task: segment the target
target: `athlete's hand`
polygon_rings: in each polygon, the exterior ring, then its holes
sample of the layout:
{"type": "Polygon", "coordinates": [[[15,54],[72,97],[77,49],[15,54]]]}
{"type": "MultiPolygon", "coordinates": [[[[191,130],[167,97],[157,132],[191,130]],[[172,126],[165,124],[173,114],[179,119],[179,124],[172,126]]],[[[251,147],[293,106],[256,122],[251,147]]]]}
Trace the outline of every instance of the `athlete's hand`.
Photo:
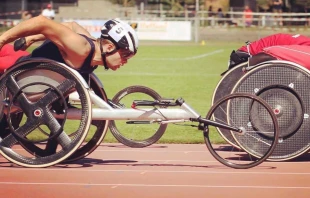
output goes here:
{"type": "Polygon", "coordinates": [[[26,50],[27,48],[26,41],[25,37],[22,37],[18,39],[14,42],[14,49],[15,51],[22,50],[26,50]]]}

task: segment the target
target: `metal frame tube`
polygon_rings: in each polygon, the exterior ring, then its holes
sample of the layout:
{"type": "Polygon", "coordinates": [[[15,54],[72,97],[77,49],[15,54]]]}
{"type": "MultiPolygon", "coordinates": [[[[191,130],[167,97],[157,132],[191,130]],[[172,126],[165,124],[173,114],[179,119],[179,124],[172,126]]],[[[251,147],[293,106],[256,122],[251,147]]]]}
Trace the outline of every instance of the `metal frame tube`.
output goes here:
{"type": "MultiPolygon", "coordinates": [[[[90,91],[89,93],[92,102],[97,108],[92,108],[92,120],[143,120],[160,121],[175,120],[176,122],[181,121],[188,121],[192,118],[197,118],[201,116],[195,112],[191,107],[184,103],[181,105],[180,109],[172,109],[149,107],[151,108],[137,109],[138,108],[132,109],[129,108],[125,109],[115,109],[111,107],[108,103],[103,100],[94,93],[90,91]]],[[[77,109],[69,109],[67,115],[67,119],[77,120],[81,118],[81,110],[77,109]]],[[[53,114],[57,118],[63,118],[64,114],[53,114]]]]}

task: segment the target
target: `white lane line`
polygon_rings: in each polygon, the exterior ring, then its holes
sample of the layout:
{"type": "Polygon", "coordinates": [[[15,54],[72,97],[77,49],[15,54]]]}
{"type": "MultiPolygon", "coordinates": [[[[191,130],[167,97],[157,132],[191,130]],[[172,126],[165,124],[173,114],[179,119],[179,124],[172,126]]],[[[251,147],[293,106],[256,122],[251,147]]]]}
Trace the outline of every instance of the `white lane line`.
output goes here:
{"type": "Polygon", "coordinates": [[[248,174],[271,175],[305,175],[309,177],[310,173],[304,172],[262,172],[248,171],[250,172],[244,171],[245,172],[237,171],[187,171],[179,170],[181,171],[171,170],[152,170],[154,169],[148,170],[137,170],[117,169],[90,169],[70,168],[66,169],[60,168],[48,168],[44,169],[40,168],[0,168],[0,170],[24,171],[64,171],[71,172],[69,171],[76,172],[130,172],[143,174],[148,173],[180,173],[201,174],[248,174]]]}
{"type": "Polygon", "coordinates": [[[48,183],[38,182],[0,182],[1,185],[51,185],[72,186],[112,186],[112,188],[119,187],[119,186],[132,187],[179,187],[200,188],[243,188],[262,189],[310,189],[310,186],[238,186],[210,185],[190,185],[164,184],[125,184],[95,183],[51,183],[53,182],[48,183]]]}
{"type": "Polygon", "coordinates": [[[222,49],[218,50],[217,50],[207,53],[195,56],[179,58],[140,58],[136,60],[153,60],[170,61],[182,61],[193,60],[202,58],[210,56],[216,54],[221,53],[225,50],[222,49]]]}

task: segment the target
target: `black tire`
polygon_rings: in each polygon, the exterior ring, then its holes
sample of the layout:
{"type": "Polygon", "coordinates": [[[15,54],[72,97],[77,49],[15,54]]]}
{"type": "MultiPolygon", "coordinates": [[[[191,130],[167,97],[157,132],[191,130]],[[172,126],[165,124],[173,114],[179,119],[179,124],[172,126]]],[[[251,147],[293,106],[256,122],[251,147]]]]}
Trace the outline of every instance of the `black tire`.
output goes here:
{"type": "MultiPolygon", "coordinates": [[[[158,128],[153,132],[150,133],[152,133],[150,137],[144,138],[137,140],[127,137],[122,133],[121,132],[120,128],[121,128],[119,123],[125,121],[110,121],[109,127],[111,132],[116,139],[121,143],[129,147],[138,148],[146,147],[151,145],[155,143],[161,138],[165,131],[167,127],[167,124],[160,124],[158,128]]],[[[138,98],[133,98],[136,100],[150,100],[150,98],[154,100],[158,100],[162,98],[161,97],[158,93],[151,89],[147,87],[141,86],[131,86],[126,88],[125,88],[117,93],[112,99],[112,103],[117,105],[119,107],[113,107],[116,108],[124,108],[123,103],[121,106],[122,101],[126,96],[128,99],[128,95],[137,93],[139,94],[143,94],[143,96],[138,98]]],[[[127,131],[129,125],[126,125],[125,129],[121,129],[127,131]]],[[[127,107],[132,104],[127,103],[127,107]]],[[[137,126],[141,126],[141,124],[136,124],[136,125],[137,126]]],[[[135,125],[134,123],[130,125],[135,125]]],[[[155,125],[153,124],[148,124],[151,125],[155,125]]],[[[144,133],[144,130],[143,132],[140,133],[144,133]]]]}
{"type": "MultiPolygon", "coordinates": [[[[91,122],[91,126],[92,126],[89,132],[91,137],[89,141],[85,144],[81,145],[69,158],[64,161],[65,163],[75,161],[84,158],[93,152],[102,142],[104,138],[107,133],[109,124],[108,120],[92,120],[91,122]]],[[[89,85],[96,95],[100,97],[104,101],[108,102],[108,99],[106,94],[101,84],[99,79],[94,75],[96,74],[91,74],[89,79],[90,85],[89,85]]]]}
{"type": "MultiPolygon", "coordinates": [[[[70,157],[63,161],[64,163],[71,162],[84,158],[93,152],[100,144],[103,140],[108,130],[108,120],[91,120],[91,127],[87,135],[90,136],[90,140],[86,143],[81,145],[70,157]]],[[[108,100],[105,92],[98,78],[94,74],[90,74],[88,78],[90,78],[85,80],[89,81],[89,86],[94,93],[102,99],[107,102],[108,100]]],[[[37,156],[42,156],[42,157],[46,156],[52,153],[44,148],[38,147],[36,144],[23,142],[20,145],[30,153],[36,153],[37,156]]],[[[9,135],[10,131],[7,129],[8,127],[6,119],[2,119],[0,123],[0,127],[4,128],[0,134],[0,137],[3,138],[9,135]]],[[[18,126],[22,120],[23,112],[12,115],[15,119],[12,119],[13,125],[18,126]]],[[[57,148],[58,144],[56,141],[50,141],[49,143],[50,147],[57,148]]],[[[42,130],[39,131],[46,136],[50,135],[42,130]]],[[[62,119],[58,119],[58,123],[62,123],[62,119]]],[[[75,135],[75,133],[68,135],[71,137],[75,135]]]]}
{"type": "MultiPolygon", "coordinates": [[[[218,83],[213,93],[212,101],[212,105],[216,103],[217,101],[225,96],[230,94],[234,86],[243,75],[244,75],[243,68],[247,66],[247,61],[246,63],[242,63],[234,67],[226,72],[224,76],[222,76],[222,77],[218,83]]],[[[225,129],[218,129],[220,134],[222,135],[224,139],[233,146],[237,148],[238,148],[236,141],[234,139],[231,134],[229,130],[225,129]]],[[[220,119],[225,119],[226,115],[222,112],[218,112],[217,116],[216,114],[215,116],[220,119]]]]}
{"type": "MultiPolygon", "coordinates": [[[[69,157],[79,148],[86,136],[90,126],[91,120],[91,103],[88,91],[79,78],[75,75],[75,71],[54,61],[43,59],[36,59],[19,63],[7,71],[0,79],[0,91],[8,94],[12,96],[17,95],[16,104],[22,112],[27,118],[20,122],[18,127],[14,127],[15,117],[15,113],[9,114],[7,119],[11,132],[13,130],[20,135],[28,139],[28,135],[34,134],[40,126],[44,125],[53,134],[61,129],[60,135],[54,138],[50,138],[45,145],[45,156],[34,153],[25,153],[23,149],[19,149],[13,146],[20,144],[24,146],[28,144],[35,145],[34,143],[28,142],[18,138],[11,133],[4,135],[6,137],[0,138],[0,153],[8,160],[21,166],[30,167],[46,167],[54,165],[61,162],[69,157]],[[68,94],[74,89],[79,96],[81,101],[81,118],[77,121],[73,136],[69,135],[71,131],[61,126],[58,122],[56,117],[54,117],[54,113],[50,107],[59,101],[60,97],[68,94]],[[39,85],[28,90],[21,88],[32,84],[39,85]],[[30,98],[35,95],[41,95],[41,98],[30,98]],[[42,112],[38,117],[34,112],[36,111],[42,112]],[[54,147],[54,142],[58,143],[58,148],[54,147]],[[47,86],[42,86],[41,82],[45,82],[47,86]]],[[[67,112],[65,108],[62,113],[65,117],[67,112]]],[[[65,125],[69,119],[64,118],[65,125]]],[[[42,146],[41,143],[38,147],[42,146]]]]}
{"type": "Polygon", "coordinates": [[[221,135],[218,129],[222,127],[214,127],[210,125],[206,126],[209,129],[204,131],[204,137],[206,145],[212,155],[221,163],[229,167],[239,169],[245,169],[254,167],[260,164],[270,156],[276,147],[279,135],[279,129],[277,119],[272,109],[265,101],[258,97],[247,93],[239,93],[237,94],[231,94],[224,97],[214,104],[211,108],[206,117],[206,119],[229,125],[233,125],[237,128],[241,129],[245,133],[241,133],[230,131],[232,136],[238,144],[241,149],[239,149],[233,146],[225,139],[221,135]],[[268,128],[268,131],[262,131],[252,124],[258,119],[263,119],[266,124],[264,129],[268,128]],[[217,111],[224,111],[227,116],[227,119],[219,119],[215,116],[217,111]],[[258,115],[252,113],[257,113],[259,111],[258,115]],[[268,133],[268,136],[263,135],[268,133]]]}
{"type": "Polygon", "coordinates": [[[231,93],[249,93],[257,95],[263,99],[275,110],[280,130],[279,143],[273,153],[268,159],[268,161],[288,161],[308,153],[310,149],[310,122],[309,115],[310,99],[309,95],[310,79],[310,74],[308,69],[295,63],[277,60],[279,61],[275,61],[267,62],[249,71],[243,76],[239,80],[234,86],[231,93]]]}

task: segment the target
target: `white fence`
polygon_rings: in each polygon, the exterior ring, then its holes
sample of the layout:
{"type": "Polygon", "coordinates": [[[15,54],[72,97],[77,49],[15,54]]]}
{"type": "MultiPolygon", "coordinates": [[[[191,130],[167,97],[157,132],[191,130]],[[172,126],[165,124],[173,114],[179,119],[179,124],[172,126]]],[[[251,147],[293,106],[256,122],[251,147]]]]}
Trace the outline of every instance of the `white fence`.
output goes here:
{"type": "MultiPolygon", "coordinates": [[[[188,21],[155,21],[133,20],[127,21],[130,24],[136,29],[140,41],[141,40],[148,40],[169,41],[191,41],[192,37],[191,32],[192,32],[191,23],[188,21]]],[[[74,20],[90,32],[91,35],[95,37],[99,37],[101,28],[105,22],[105,20],[86,20],[81,19],[77,20],[74,20]]],[[[68,19],[64,19],[63,22],[73,21],[68,19]]]]}
{"type": "MultiPolygon", "coordinates": [[[[199,41],[199,36],[200,28],[208,26],[211,27],[236,27],[253,28],[276,27],[297,27],[310,28],[310,13],[284,13],[280,14],[270,13],[260,13],[252,12],[253,17],[252,22],[248,27],[246,24],[243,12],[224,12],[222,17],[218,17],[217,13],[213,13],[213,16],[209,16],[210,13],[206,11],[189,11],[189,10],[173,12],[171,11],[156,10],[130,9],[123,9],[119,11],[121,19],[131,22],[139,22],[138,29],[137,29],[143,40],[181,40],[186,41],[190,40],[199,41]],[[150,25],[156,29],[146,28],[142,31],[142,27],[150,26],[150,25]],[[164,24],[161,29],[155,28],[163,24],[164,24]],[[172,23],[180,20],[182,23],[172,23]]],[[[67,18],[62,20],[73,20],[85,23],[86,19],[90,19],[85,26],[96,29],[97,25],[92,24],[100,24],[107,19],[97,18],[87,18],[87,15],[82,17],[73,19],[67,18]]],[[[19,20],[8,19],[2,20],[0,18],[0,26],[11,27],[17,24],[19,20]]]]}
{"type": "MultiPolygon", "coordinates": [[[[220,25],[224,24],[234,26],[245,26],[245,13],[241,12],[223,12],[221,18],[218,13],[212,13],[205,11],[191,11],[187,10],[181,11],[174,11],[152,10],[136,10],[126,11],[126,17],[123,18],[132,19],[141,18],[149,20],[166,20],[191,21],[195,21],[197,17],[200,25],[213,26],[220,25]],[[213,16],[210,16],[211,13],[213,16]]],[[[310,13],[270,13],[252,12],[252,26],[261,26],[259,27],[281,25],[287,26],[294,25],[310,25],[310,13]],[[278,21],[283,23],[281,24],[277,23],[278,21]]]]}

